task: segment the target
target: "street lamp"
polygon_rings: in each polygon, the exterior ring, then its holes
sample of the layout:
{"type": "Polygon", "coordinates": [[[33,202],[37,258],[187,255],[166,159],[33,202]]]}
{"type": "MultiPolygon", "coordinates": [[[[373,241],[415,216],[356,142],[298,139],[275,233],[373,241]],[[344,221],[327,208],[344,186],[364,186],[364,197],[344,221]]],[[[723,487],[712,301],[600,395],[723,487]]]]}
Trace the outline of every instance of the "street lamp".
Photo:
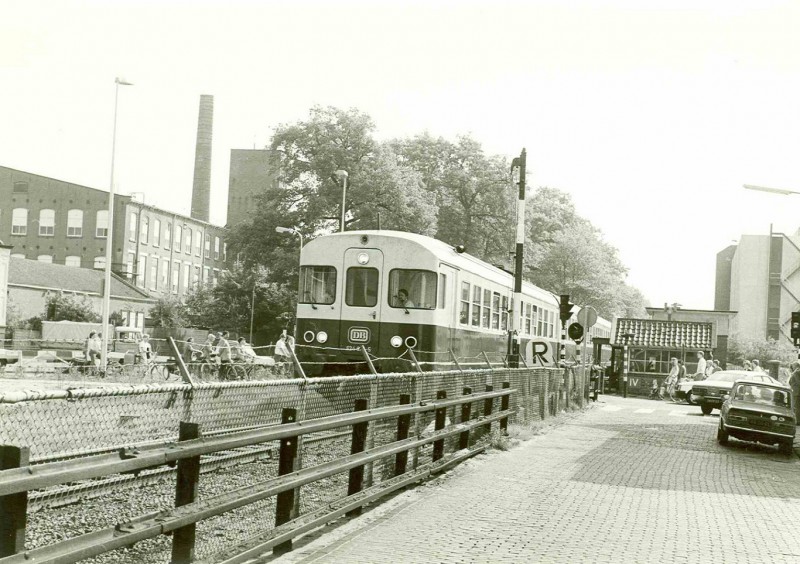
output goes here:
{"type": "Polygon", "coordinates": [[[108,319],[110,315],[111,271],[112,260],[113,238],[114,185],[115,155],[118,99],[119,86],[133,85],[121,78],[115,77],[115,96],[112,141],[110,183],[108,206],[108,221],[106,239],[105,265],[101,325],[103,335],[101,353],[101,369],[105,371],[107,364],[108,340],[108,319]]]}
{"type": "Polygon", "coordinates": [[[766,192],[784,195],[796,194],[800,194],[800,192],[786,189],[768,187],[756,186],[757,185],[744,184],[743,187],[750,190],[766,192]]]}
{"type": "Polygon", "coordinates": [[[330,176],[336,183],[342,187],[342,204],[341,209],[340,232],[345,232],[346,193],[348,180],[348,172],[341,169],[336,171],[330,176]]]}
{"type": "Polygon", "coordinates": [[[300,247],[301,253],[303,246],[303,237],[301,232],[295,228],[290,228],[277,226],[274,230],[278,233],[282,233],[295,234],[299,237],[300,243],[300,247]]]}

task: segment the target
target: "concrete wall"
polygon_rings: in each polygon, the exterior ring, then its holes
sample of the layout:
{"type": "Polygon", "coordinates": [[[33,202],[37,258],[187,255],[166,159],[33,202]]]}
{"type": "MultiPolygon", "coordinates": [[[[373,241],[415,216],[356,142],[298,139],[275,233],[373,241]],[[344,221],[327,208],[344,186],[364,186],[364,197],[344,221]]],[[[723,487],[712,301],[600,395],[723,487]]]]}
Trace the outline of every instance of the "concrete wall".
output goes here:
{"type": "Polygon", "coordinates": [[[765,235],[742,235],[732,262],[731,277],[731,309],[738,312],[731,325],[731,337],[738,337],[762,339],[766,338],[766,319],[768,292],[769,256],[770,237],[765,235]]]}

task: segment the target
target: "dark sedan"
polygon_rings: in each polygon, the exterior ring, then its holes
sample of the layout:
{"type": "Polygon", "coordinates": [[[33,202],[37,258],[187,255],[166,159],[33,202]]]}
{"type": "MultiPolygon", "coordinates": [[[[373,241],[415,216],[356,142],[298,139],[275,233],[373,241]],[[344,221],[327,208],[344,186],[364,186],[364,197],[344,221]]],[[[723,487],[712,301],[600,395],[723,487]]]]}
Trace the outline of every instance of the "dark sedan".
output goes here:
{"type": "Polygon", "coordinates": [[[719,409],[722,405],[724,396],[728,394],[735,381],[745,379],[757,382],[779,384],[779,381],[774,379],[765,373],[737,370],[716,372],[704,380],[694,382],[691,388],[687,393],[687,397],[690,404],[699,405],[704,416],[710,414],[714,408],[719,409]]]}
{"type": "Polygon", "coordinates": [[[725,445],[730,437],[766,444],[777,444],[782,453],[792,454],[796,428],[790,388],[780,383],[767,383],[750,379],[737,381],[727,395],[720,411],[720,420],[717,435],[719,443],[725,445]]]}

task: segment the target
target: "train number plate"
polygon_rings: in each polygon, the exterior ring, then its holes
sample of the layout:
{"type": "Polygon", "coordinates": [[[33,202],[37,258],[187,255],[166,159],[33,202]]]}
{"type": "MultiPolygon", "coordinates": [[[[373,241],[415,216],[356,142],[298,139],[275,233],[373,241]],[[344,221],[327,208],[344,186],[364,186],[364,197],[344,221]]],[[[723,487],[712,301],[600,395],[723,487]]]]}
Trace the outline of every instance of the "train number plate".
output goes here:
{"type": "Polygon", "coordinates": [[[363,327],[350,327],[348,335],[348,339],[350,343],[360,344],[364,344],[370,342],[370,332],[369,328],[363,327]]]}

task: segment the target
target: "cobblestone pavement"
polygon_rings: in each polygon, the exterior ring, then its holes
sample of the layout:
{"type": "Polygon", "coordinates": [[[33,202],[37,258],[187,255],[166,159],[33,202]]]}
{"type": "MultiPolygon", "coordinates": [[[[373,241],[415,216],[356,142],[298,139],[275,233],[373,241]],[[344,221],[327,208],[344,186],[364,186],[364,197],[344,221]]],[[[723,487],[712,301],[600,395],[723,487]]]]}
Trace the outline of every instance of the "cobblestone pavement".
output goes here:
{"type": "Polygon", "coordinates": [[[295,551],[267,561],[285,563],[491,562],[792,563],[800,562],[800,459],[779,454],[775,447],[752,445],[734,440],[725,448],[716,443],[717,410],[710,416],[702,416],[698,407],[602,395],[600,401],[581,415],[569,415],[563,423],[509,451],[480,456],[432,482],[402,494],[344,524],[321,531],[315,538],[295,540],[295,551]]]}

